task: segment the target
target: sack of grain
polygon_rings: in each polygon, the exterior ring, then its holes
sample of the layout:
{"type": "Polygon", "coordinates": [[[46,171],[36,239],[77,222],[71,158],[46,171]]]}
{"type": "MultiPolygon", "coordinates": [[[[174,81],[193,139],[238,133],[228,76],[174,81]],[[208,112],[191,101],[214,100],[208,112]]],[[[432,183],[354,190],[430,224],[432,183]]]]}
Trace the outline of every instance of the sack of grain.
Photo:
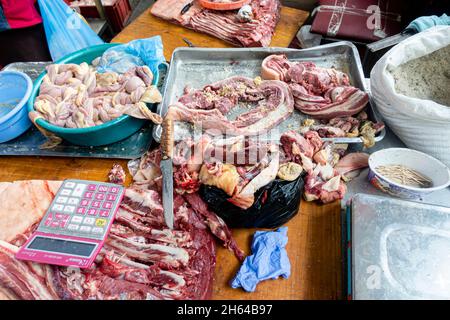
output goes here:
{"type": "Polygon", "coordinates": [[[403,142],[409,147],[429,154],[439,159],[450,166],[450,26],[438,26],[417,34],[401,42],[386,53],[377,63],[371,71],[371,91],[378,110],[388,125],[403,142]]]}

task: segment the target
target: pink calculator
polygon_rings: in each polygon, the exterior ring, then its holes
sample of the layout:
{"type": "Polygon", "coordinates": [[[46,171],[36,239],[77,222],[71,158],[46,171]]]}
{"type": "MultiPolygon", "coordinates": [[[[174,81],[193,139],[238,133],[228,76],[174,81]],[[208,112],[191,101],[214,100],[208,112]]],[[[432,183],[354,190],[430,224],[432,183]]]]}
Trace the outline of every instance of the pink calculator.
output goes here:
{"type": "Polygon", "coordinates": [[[16,255],[16,258],[35,262],[83,268],[90,267],[102,247],[124,194],[124,187],[114,184],[80,180],[65,180],[56,195],[54,199],[35,232],[21,248],[16,255]]]}

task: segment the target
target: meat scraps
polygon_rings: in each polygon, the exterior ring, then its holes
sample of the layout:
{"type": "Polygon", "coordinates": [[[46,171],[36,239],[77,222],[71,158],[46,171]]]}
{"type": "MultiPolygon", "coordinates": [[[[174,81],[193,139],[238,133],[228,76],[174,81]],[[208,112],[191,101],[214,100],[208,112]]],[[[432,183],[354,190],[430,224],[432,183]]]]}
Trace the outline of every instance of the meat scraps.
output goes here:
{"type": "MultiPolygon", "coordinates": [[[[89,269],[70,268],[26,262],[15,259],[14,255],[24,240],[30,236],[36,226],[16,228],[21,234],[4,238],[14,243],[9,243],[0,239],[0,296],[12,299],[204,299],[210,298],[216,258],[213,233],[242,260],[244,254],[237,246],[224,222],[207,208],[198,196],[192,194],[188,199],[176,195],[174,202],[175,227],[172,231],[165,226],[160,195],[157,191],[132,187],[126,189],[125,195],[107,239],[93,266],[89,269]]],[[[16,220],[16,216],[27,217],[33,212],[42,218],[45,210],[39,209],[49,205],[47,198],[53,199],[54,194],[53,187],[57,188],[60,182],[35,181],[23,186],[21,193],[24,206],[16,206],[18,213],[0,210],[0,221],[7,219],[16,220]],[[43,188],[41,192],[35,188],[43,185],[53,186],[51,190],[43,188]],[[31,198],[22,197],[25,191],[31,198]],[[19,208],[31,208],[21,212],[19,208]],[[39,210],[32,210],[33,205],[39,210]]],[[[0,183],[0,198],[4,193],[9,196],[17,183],[0,183]]],[[[9,223],[2,223],[0,227],[2,231],[9,223]]],[[[29,223],[37,222],[34,217],[29,223]]]]}
{"type": "Polygon", "coordinates": [[[284,158],[286,162],[293,162],[299,164],[306,172],[304,192],[304,200],[311,201],[319,200],[324,203],[328,203],[337,200],[342,199],[346,191],[346,187],[339,172],[332,167],[335,165],[335,159],[340,157],[333,151],[332,144],[323,142],[317,132],[313,131],[308,131],[303,134],[293,131],[288,131],[281,136],[280,141],[284,154],[284,158]]]}
{"type": "Polygon", "coordinates": [[[329,119],[337,117],[351,116],[363,110],[368,102],[368,94],[358,88],[351,86],[348,76],[344,73],[331,68],[325,68],[317,67],[313,62],[295,62],[289,61],[285,55],[270,55],[263,60],[261,73],[263,79],[272,80],[282,80],[288,84],[293,95],[296,109],[317,119],[329,119]]]}
{"type": "MultiPolygon", "coordinates": [[[[278,146],[272,143],[264,142],[256,142],[243,136],[236,136],[225,140],[222,136],[214,138],[204,133],[198,141],[190,139],[176,143],[173,161],[174,165],[174,188],[176,193],[186,196],[197,192],[202,184],[214,186],[226,191],[230,198],[230,202],[244,209],[249,208],[254,202],[254,193],[259,189],[275,179],[278,171],[280,158],[278,146]]],[[[135,186],[146,189],[161,190],[161,172],[159,168],[159,163],[162,154],[158,148],[144,155],[138,165],[140,169],[134,174],[135,186]]]]}
{"type": "Polygon", "coordinates": [[[201,125],[203,129],[209,129],[232,135],[256,135],[269,130],[291,115],[294,109],[294,101],[287,85],[281,81],[263,81],[259,78],[254,79],[243,77],[235,76],[206,86],[198,90],[187,90],[177,103],[169,107],[166,116],[176,121],[184,121],[201,125]],[[226,116],[239,102],[252,103],[256,105],[249,110],[243,113],[233,120],[229,120],[226,116]]]}
{"type": "Polygon", "coordinates": [[[246,14],[246,19],[242,19],[237,10],[225,11],[219,11],[204,9],[197,1],[185,0],[159,0],[153,6],[151,10],[152,14],[158,17],[183,26],[187,28],[214,36],[237,46],[250,47],[265,47],[269,46],[277,23],[280,17],[281,4],[279,0],[252,0],[249,4],[251,8],[251,13],[246,14]],[[189,7],[185,7],[193,2],[193,6],[189,7]]]}
{"type": "Polygon", "coordinates": [[[380,122],[375,123],[369,120],[366,112],[362,111],[360,113],[354,116],[350,116],[338,117],[327,120],[322,120],[306,119],[300,129],[301,132],[316,131],[320,137],[325,138],[354,137],[359,137],[362,139],[364,147],[369,148],[375,144],[375,135],[381,131],[385,127],[384,123],[380,122]]]}
{"type": "Polygon", "coordinates": [[[153,103],[160,102],[162,98],[157,88],[151,84],[153,79],[153,74],[147,66],[137,66],[122,74],[111,72],[100,74],[86,63],[78,64],[53,64],[47,67],[47,73],[43,79],[38,96],[35,101],[34,107],[36,111],[30,112],[30,118],[34,121],[38,118],[43,118],[50,123],[59,127],[74,128],[82,128],[100,125],[124,114],[143,119],[148,119],[159,125],[162,121],[161,117],[148,109],[145,103],[153,103]]]}

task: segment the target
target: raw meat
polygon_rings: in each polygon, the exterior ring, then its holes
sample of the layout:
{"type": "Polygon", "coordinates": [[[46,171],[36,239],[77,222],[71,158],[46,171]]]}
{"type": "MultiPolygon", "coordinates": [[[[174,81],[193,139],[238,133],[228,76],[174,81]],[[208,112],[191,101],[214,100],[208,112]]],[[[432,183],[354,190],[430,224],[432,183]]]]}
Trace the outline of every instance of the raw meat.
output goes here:
{"type": "Polygon", "coordinates": [[[126,178],[126,174],[124,170],[120,164],[114,164],[112,168],[109,173],[108,178],[109,182],[118,184],[123,185],[125,181],[126,178]]]}
{"type": "Polygon", "coordinates": [[[236,76],[206,86],[202,89],[188,92],[179,99],[178,103],[170,106],[166,116],[175,121],[185,121],[200,125],[204,130],[209,129],[232,135],[256,135],[269,130],[291,115],[294,109],[294,101],[287,85],[280,81],[262,81],[245,77],[236,76]],[[257,105],[249,111],[242,113],[234,120],[230,120],[225,116],[237,106],[238,102],[252,103],[257,105]]]}
{"type": "Polygon", "coordinates": [[[59,299],[46,284],[40,275],[36,273],[31,263],[26,263],[15,259],[15,254],[19,248],[4,241],[0,240],[0,291],[6,296],[15,299],[40,300],[59,299]]]}
{"type": "Polygon", "coordinates": [[[366,105],[368,101],[368,94],[350,85],[348,76],[344,73],[331,68],[331,69],[317,67],[313,62],[290,62],[285,55],[270,55],[263,60],[261,72],[263,79],[272,80],[280,80],[288,83],[291,91],[294,97],[295,106],[298,110],[315,118],[320,119],[330,119],[336,117],[351,116],[361,111],[366,105]]]}
{"type": "MultiPolygon", "coordinates": [[[[175,218],[175,230],[170,230],[165,227],[160,195],[154,190],[139,189],[135,186],[126,189],[125,196],[105,244],[92,267],[88,269],[68,268],[25,262],[14,259],[14,254],[19,248],[0,239],[0,297],[11,299],[187,299],[206,299],[211,296],[213,275],[215,266],[215,247],[212,235],[213,233],[242,260],[243,254],[237,246],[224,222],[208,209],[198,196],[191,195],[185,199],[179,196],[174,198],[175,218]]],[[[3,208],[0,212],[0,227],[9,226],[20,218],[30,224],[16,227],[5,239],[25,239],[30,236],[52,199],[61,182],[37,181],[23,181],[19,182],[0,184],[0,197],[4,197],[6,203],[9,195],[15,202],[19,196],[24,199],[11,213],[3,208]],[[12,232],[23,233],[19,237],[12,232]]],[[[9,210],[15,207],[12,205],[4,207],[9,210]]]]}
{"type": "Polygon", "coordinates": [[[363,111],[355,116],[336,117],[328,120],[316,121],[312,119],[308,119],[304,121],[303,125],[300,129],[301,132],[316,131],[320,137],[325,138],[352,137],[359,137],[363,140],[364,147],[369,148],[375,144],[375,135],[381,131],[386,126],[381,122],[373,122],[368,120],[367,114],[363,111]]]}
{"type": "Polygon", "coordinates": [[[26,180],[28,181],[0,182],[0,239],[9,242],[13,241],[20,234],[26,233],[29,228],[39,222],[45,213],[60,186],[61,182],[57,181],[35,180],[26,180]]]}
{"type": "Polygon", "coordinates": [[[174,157],[174,181],[175,191],[180,194],[186,194],[197,192],[202,184],[218,187],[226,192],[230,197],[228,201],[244,209],[251,207],[254,202],[254,194],[257,190],[275,179],[279,168],[279,150],[275,144],[250,140],[243,136],[237,136],[229,138],[217,137],[210,137],[206,134],[196,143],[190,139],[177,143],[173,149],[177,150],[174,157]],[[191,149],[198,150],[198,154],[191,155],[191,149]]]}
{"type": "Polygon", "coordinates": [[[251,47],[267,47],[270,43],[277,23],[280,17],[281,3],[277,0],[251,0],[250,4],[251,10],[251,19],[242,19],[238,14],[238,10],[224,11],[218,11],[205,9],[195,1],[187,0],[159,0],[153,6],[151,10],[152,14],[158,17],[197,31],[209,34],[238,46],[251,47]],[[191,4],[193,1],[193,5],[187,9],[187,5],[191,4]]]}
{"type": "Polygon", "coordinates": [[[112,72],[100,74],[85,63],[78,64],[53,64],[47,67],[47,72],[41,84],[39,94],[34,103],[35,111],[30,112],[30,118],[34,121],[39,118],[43,118],[50,123],[59,127],[74,128],[82,128],[100,125],[125,114],[142,119],[148,119],[159,125],[162,121],[161,117],[148,109],[145,103],[153,103],[160,102],[162,98],[157,88],[151,84],[153,75],[148,67],[135,67],[120,75],[112,72]]]}
{"type": "Polygon", "coordinates": [[[335,169],[346,181],[351,179],[354,175],[352,173],[358,170],[368,167],[369,154],[361,152],[353,152],[355,153],[350,153],[341,158],[335,167],[335,169]]]}
{"type": "Polygon", "coordinates": [[[319,200],[324,203],[331,202],[335,200],[342,199],[346,191],[346,186],[341,180],[341,176],[339,172],[333,168],[333,161],[334,155],[332,154],[331,145],[323,142],[316,131],[308,131],[301,134],[294,131],[288,131],[281,136],[280,141],[286,162],[293,162],[299,164],[306,172],[304,192],[304,198],[308,201],[312,201],[319,200]]]}
{"type": "Polygon", "coordinates": [[[196,213],[204,217],[206,222],[214,235],[223,241],[225,247],[233,251],[238,259],[242,261],[244,259],[244,255],[243,251],[239,249],[234,239],[233,239],[230,231],[223,220],[215,214],[208,209],[206,204],[196,192],[192,194],[188,194],[184,196],[187,201],[191,206],[196,213]]]}

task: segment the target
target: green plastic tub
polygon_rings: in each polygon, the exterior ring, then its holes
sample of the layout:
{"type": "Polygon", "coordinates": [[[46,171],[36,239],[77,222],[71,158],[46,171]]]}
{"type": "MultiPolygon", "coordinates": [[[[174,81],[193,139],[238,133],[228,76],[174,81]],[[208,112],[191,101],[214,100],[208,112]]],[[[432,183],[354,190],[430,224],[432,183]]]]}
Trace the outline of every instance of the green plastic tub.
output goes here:
{"type": "MultiPolygon", "coordinates": [[[[100,125],[86,128],[65,128],[53,125],[43,119],[39,119],[35,122],[47,131],[51,132],[69,142],[76,145],[87,146],[98,146],[111,144],[124,139],[130,136],[144,126],[149,120],[137,119],[123,114],[122,116],[100,125]]],[[[109,48],[118,45],[113,43],[94,46],[75,52],[55,62],[56,63],[74,63],[78,64],[85,62],[89,64],[96,58],[100,56],[109,48]]],[[[36,98],[39,94],[39,89],[46,72],[43,72],[34,83],[32,92],[28,104],[28,111],[34,111],[34,103],[36,98]]],[[[159,74],[157,71],[154,75],[153,84],[157,85],[159,78],[159,74]]],[[[148,103],[148,107],[152,109],[152,105],[148,103]]]]}

